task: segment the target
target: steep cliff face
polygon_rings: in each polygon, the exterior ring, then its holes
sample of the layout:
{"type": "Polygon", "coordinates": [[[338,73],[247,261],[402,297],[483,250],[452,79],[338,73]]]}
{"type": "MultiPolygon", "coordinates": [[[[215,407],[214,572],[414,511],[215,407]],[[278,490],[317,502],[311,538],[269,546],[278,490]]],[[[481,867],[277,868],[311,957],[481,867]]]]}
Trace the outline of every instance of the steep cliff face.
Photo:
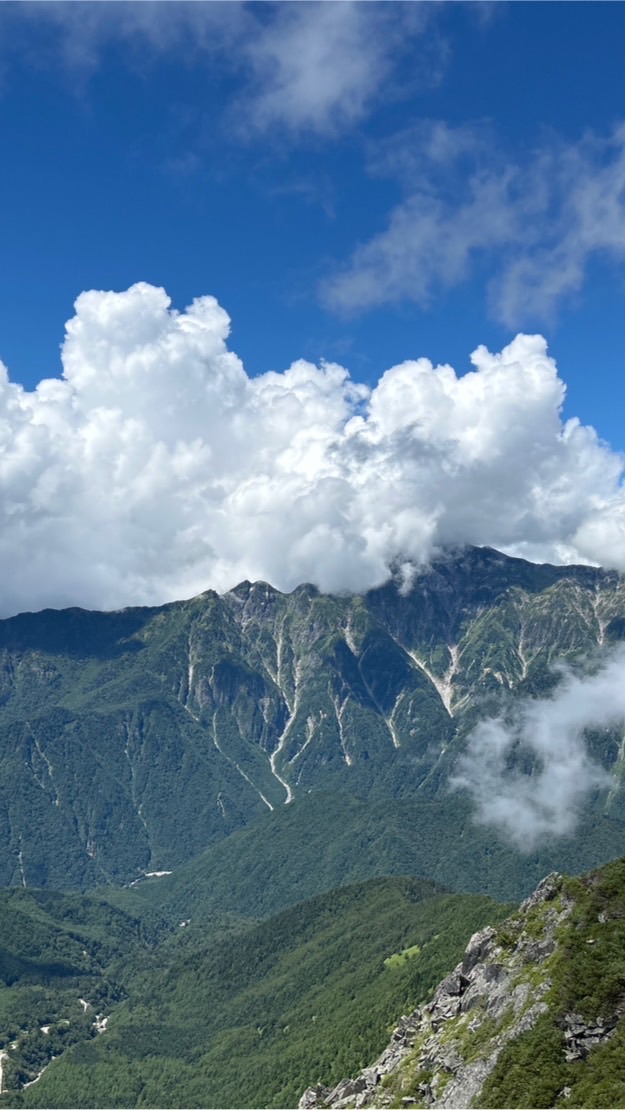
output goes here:
{"type": "Polygon", "coordinates": [[[547,877],[514,916],[497,928],[487,928],[472,936],[461,962],[436,989],[431,1000],[400,1020],[385,1051],[371,1067],[330,1089],[321,1085],[307,1089],[298,1105],[305,1110],[317,1107],[415,1106],[437,1108],[524,1106],[622,1106],[625,1099],[625,1077],[622,1066],[625,1001],[625,964],[622,951],[625,938],[625,861],[619,861],[582,880],[570,880],[554,873],[547,877]]]}
{"type": "MultiPolygon", "coordinates": [[[[244,583],[222,597],[210,592],[192,600],[162,607],[105,614],[72,610],[23,615],[0,623],[0,834],[3,845],[0,882],[33,885],[71,885],[133,879],[142,871],[170,869],[250,822],[313,790],[342,791],[368,800],[417,795],[426,802],[446,795],[449,775],[470,727],[504,697],[545,692],[557,681],[550,667],[558,660],[581,657],[623,637],[625,626],[625,585],[622,577],[593,568],[536,566],[486,549],[470,549],[442,560],[416,577],[407,593],[392,583],[361,597],[330,597],[306,585],[285,596],[264,583],[244,583]]],[[[599,737],[595,755],[619,778],[624,748],[614,737],[599,737]]],[[[619,784],[605,802],[609,816],[621,820],[625,804],[619,784]]]]}

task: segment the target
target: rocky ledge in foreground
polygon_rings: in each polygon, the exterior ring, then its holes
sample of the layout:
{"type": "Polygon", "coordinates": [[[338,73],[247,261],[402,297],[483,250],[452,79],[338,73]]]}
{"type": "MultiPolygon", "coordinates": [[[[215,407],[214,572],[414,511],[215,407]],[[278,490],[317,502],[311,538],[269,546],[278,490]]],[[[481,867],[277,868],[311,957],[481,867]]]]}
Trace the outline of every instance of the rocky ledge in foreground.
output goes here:
{"type": "Polygon", "coordinates": [[[618,1025],[625,1008],[625,860],[581,880],[571,880],[554,873],[545,878],[514,915],[496,930],[488,927],[471,937],[462,961],[437,988],[430,1002],[401,1019],[388,1045],[374,1065],[331,1089],[320,1084],[307,1090],[299,1101],[300,1110],[375,1106],[463,1108],[474,1106],[625,1106],[625,1076],[621,1065],[611,1077],[611,1057],[606,1055],[597,1070],[602,1087],[587,1087],[586,1057],[599,1060],[601,1045],[618,1058],[618,1045],[612,1039],[624,1035],[618,1025]],[[620,965],[614,973],[611,952],[620,953],[620,965]],[[593,996],[593,982],[604,994],[593,996]]]}

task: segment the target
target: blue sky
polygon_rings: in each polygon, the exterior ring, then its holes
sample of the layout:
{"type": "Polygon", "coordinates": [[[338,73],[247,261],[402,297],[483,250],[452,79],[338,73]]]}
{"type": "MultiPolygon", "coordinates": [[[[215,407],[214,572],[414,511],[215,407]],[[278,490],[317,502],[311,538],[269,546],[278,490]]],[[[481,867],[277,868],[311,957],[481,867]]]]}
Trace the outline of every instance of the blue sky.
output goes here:
{"type": "MultiPolygon", "coordinates": [[[[615,497],[619,480],[614,452],[625,450],[622,405],[625,352],[625,83],[623,76],[625,5],[610,3],[156,3],[44,3],[0,5],[0,131],[4,161],[0,181],[0,355],[13,381],[32,391],[40,380],[61,375],[60,345],[76,299],[84,290],[124,291],[138,282],[165,288],[180,312],[197,297],[213,295],[233,319],[229,342],[251,377],[284,371],[297,359],[338,362],[372,390],[390,366],[424,357],[466,373],[471,352],[481,344],[498,353],[520,332],[543,334],[568,391],[564,414],[592,427],[614,449],[588,505],[615,497]]],[[[546,541],[542,530],[521,541],[517,523],[509,534],[455,527],[439,539],[498,543],[534,557],[570,557],[609,562],[617,543],[571,542],[581,526],[568,511],[560,534],[546,541]]],[[[193,577],[143,589],[139,571],[126,591],[85,589],[78,599],[113,603],[119,598],[161,596],[206,580],[207,563],[193,577]]],[[[273,573],[284,585],[311,571],[305,559],[273,573]]],[[[242,560],[223,553],[210,534],[217,560],[242,570],[242,560]]],[[[273,564],[259,556],[250,571],[272,573],[273,564]]],[[[400,541],[381,561],[386,565],[402,553],[400,541]]],[[[68,585],[57,597],[72,600],[68,585]]]]}
{"type": "MultiPolygon", "coordinates": [[[[367,381],[399,359],[423,355],[466,369],[469,353],[479,342],[498,347],[519,330],[544,331],[569,387],[570,408],[618,447],[625,446],[619,406],[625,351],[623,253],[594,250],[585,258],[580,286],[546,301],[543,312],[522,301],[505,322],[489,302],[487,287],[520,244],[474,250],[463,277],[434,285],[421,305],[410,298],[410,276],[382,305],[354,304],[347,315],[321,291],[348,264],[356,247],[384,231],[393,210],[411,188],[382,163],[389,143],[416,127],[436,123],[483,134],[482,166],[527,168],[538,152],[559,144],[576,146],[589,131],[604,141],[625,116],[625,83],[622,77],[625,6],[611,3],[428,4],[410,27],[405,5],[388,5],[360,16],[364,28],[347,28],[327,64],[338,67],[363,43],[364,73],[326,102],[316,103],[314,90],[290,119],[288,74],[265,121],[259,106],[273,90],[273,74],[254,67],[248,35],[285,36],[285,6],[247,5],[250,28],[236,28],[235,4],[207,16],[207,46],[191,49],[202,15],[157,4],[137,27],[120,4],[36,4],[27,13],[10,4],[2,11],[2,83],[0,117],[4,167],[1,180],[0,354],[15,378],[29,385],[60,370],[58,348],[76,296],[86,288],[121,289],[140,279],[165,286],[179,308],[203,293],[213,293],[233,317],[233,345],[251,373],[284,368],[296,357],[340,359],[367,381]],[[371,36],[382,38],[384,77],[378,84],[371,36]],[[362,97],[350,118],[350,98],[362,97]]],[[[461,178],[476,166],[472,156],[439,172],[433,188],[462,197],[461,178]]],[[[408,133],[418,175],[420,136],[408,133]]],[[[625,225],[625,199],[621,198],[620,218],[625,225]]],[[[540,251],[540,236],[529,251],[540,251]]]]}

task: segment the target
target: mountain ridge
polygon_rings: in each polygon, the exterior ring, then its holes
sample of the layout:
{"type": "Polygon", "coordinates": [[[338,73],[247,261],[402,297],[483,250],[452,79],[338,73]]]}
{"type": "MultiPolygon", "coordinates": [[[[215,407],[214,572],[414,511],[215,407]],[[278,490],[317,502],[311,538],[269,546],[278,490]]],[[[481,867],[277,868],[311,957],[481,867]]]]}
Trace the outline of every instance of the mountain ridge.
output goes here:
{"type": "MultiPolygon", "coordinates": [[[[241,583],[223,596],[209,591],[192,600],[104,613],[75,609],[20,615],[0,622],[0,833],[6,846],[0,877],[4,883],[80,887],[132,881],[147,870],[171,870],[259,817],[315,790],[335,791],[370,800],[416,794],[426,802],[443,798],[455,762],[474,723],[500,706],[502,696],[544,695],[557,681],[551,666],[562,659],[580,660],[625,636],[625,579],[597,568],[530,564],[488,549],[468,549],[440,560],[418,576],[403,596],[394,582],[362,595],[329,596],[306,584],[285,595],[266,584],[241,583]]],[[[619,744],[605,736],[597,741],[599,758],[608,771],[621,759],[619,744]]],[[[618,787],[605,813],[620,822],[625,805],[618,787]]]]}

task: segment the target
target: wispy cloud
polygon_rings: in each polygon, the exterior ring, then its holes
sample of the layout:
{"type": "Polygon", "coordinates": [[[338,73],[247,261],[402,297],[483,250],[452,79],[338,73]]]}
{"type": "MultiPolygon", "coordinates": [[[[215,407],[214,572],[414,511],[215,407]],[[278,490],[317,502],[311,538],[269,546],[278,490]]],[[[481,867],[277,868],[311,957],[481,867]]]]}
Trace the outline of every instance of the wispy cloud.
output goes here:
{"type": "Polygon", "coordinates": [[[126,65],[141,71],[164,55],[181,57],[190,65],[210,59],[211,65],[218,66],[220,56],[228,57],[235,44],[249,33],[254,22],[245,5],[236,1],[203,3],[166,0],[121,0],[111,3],[82,0],[23,0],[17,4],[0,5],[1,57],[9,81],[12,58],[16,55],[28,59],[35,68],[47,69],[76,83],[82,93],[89,78],[105,63],[109,48],[121,48],[126,65]]]}
{"type": "MultiPolygon", "coordinates": [[[[53,60],[85,77],[99,67],[105,50],[113,44],[124,47],[128,64],[142,67],[164,55],[182,58],[186,64],[202,66],[211,77],[237,77],[226,115],[240,139],[271,131],[292,137],[308,133],[330,137],[361,120],[379,98],[398,93],[391,76],[399,61],[436,19],[438,5],[416,2],[392,4],[346,0],[295,0],[279,3],[249,4],[236,1],[208,3],[140,0],[111,3],[86,3],[81,0],[36,0],[0,9],[0,18],[9,29],[28,23],[31,29],[43,28],[46,37],[26,47],[41,62],[53,60]]],[[[442,47],[429,44],[429,78],[436,79],[435,57],[441,59],[442,47]]]]}
{"type": "Polygon", "coordinates": [[[515,257],[507,259],[497,282],[491,285],[491,294],[496,311],[506,324],[524,317],[548,318],[563,300],[582,288],[587,268],[594,257],[601,257],[619,266],[625,259],[625,124],[620,124],[606,140],[590,134],[576,144],[556,143],[538,152],[534,164],[524,174],[524,184],[538,203],[532,215],[536,225],[515,257]]]}
{"type": "Polygon", "coordinates": [[[63,347],[64,378],[44,380],[29,393],[2,375],[0,386],[0,611],[76,603],[96,607],[163,601],[212,587],[225,590],[244,578],[263,578],[286,590],[307,579],[325,590],[362,590],[383,582],[396,562],[425,562],[441,547],[466,543],[489,544],[532,558],[566,561],[598,560],[625,570],[625,495],[622,485],[623,460],[597,439],[593,429],[559,418],[565,388],[540,336],[519,336],[498,355],[479,347],[472,357],[475,369],[459,378],[450,366],[434,366],[425,358],[390,367],[372,389],[353,380],[343,366],[296,361],[286,371],[250,378],[228,344],[229,318],[212,297],[199,298],[184,312],[173,311],[163,290],[141,283],[122,293],[88,292],[79,296],[63,347]]]}
{"type": "Polygon", "coordinates": [[[247,125],[262,131],[276,124],[289,131],[311,130],[321,134],[332,133],[361,119],[373,101],[381,95],[400,56],[405,52],[408,43],[422,33],[430,16],[429,5],[390,5],[341,0],[321,4],[305,0],[301,3],[277,5],[273,20],[264,26],[262,34],[247,43],[245,53],[251,64],[254,77],[253,88],[242,95],[247,125]]]}
{"type": "Polygon", "coordinates": [[[478,820],[497,828],[523,851],[530,851],[547,837],[570,835],[577,825],[582,807],[593,790],[610,786],[611,778],[589,755],[584,736],[586,729],[622,727],[625,721],[625,647],[615,650],[599,671],[591,676],[576,675],[561,667],[564,677],[550,698],[523,701],[510,708],[511,719],[495,718],[481,722],[470,736],[466,752],[459,762],[452,786],[468,790],[476,803],[478,820]],[[523,759],[529,762],[531,771],[518,765],[523,759]]]}
{"type": "Polygon", "coordinates": [[[413,301],[425,308],[435,295],[464,282],[487,263],[490,272],[487,293],[493,315],[511,328],[551,319],[561,304],[582,288],[588,266],[595,256],[620,266],[625,260],[625,125],[618,126],[607,139],[588,134],[576,143],[565,143],[551,135],[521,160],[506,158],[486,128],[464,126],[454,129],[439,121],[416,127],[384,145],[372,164],[372,172],[394,174],[402,183],[406,195],[388,216],[386,227],[355,250],[349,262],[326,280],[321,291],[326,303],[337,310],[351,312],[400,301],[413,301]]]}

